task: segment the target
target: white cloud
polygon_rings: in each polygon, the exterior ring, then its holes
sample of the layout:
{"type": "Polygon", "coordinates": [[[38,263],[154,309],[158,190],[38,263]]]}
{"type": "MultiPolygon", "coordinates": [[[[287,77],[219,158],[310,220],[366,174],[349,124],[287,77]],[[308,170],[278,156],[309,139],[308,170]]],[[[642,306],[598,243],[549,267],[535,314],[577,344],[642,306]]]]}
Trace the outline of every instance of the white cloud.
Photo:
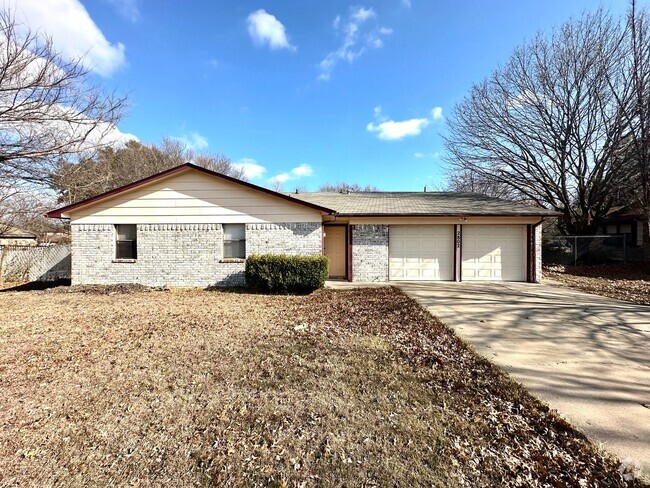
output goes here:
{"type": "Polygon", "coordinates": [[[207,138],[197,132],[193,132],[180,136],[172,137],[172,139],[176,140],[184,144],[188,149],[193,150],[201,150],[207,148],[209,144],[207,138]]]}
{"type": "Polygon", "coordinates": [[[68,60],[75,59],[83,57],[85,65],[100,75],[105,77],[109,76],[125,64],[125,46],[121,43],[113,43],[109,42],[79,0],[9,0],[9,7],[14,11],[17,20],[33,31],[39,31],[52,37],[56,49],[68,60]]]}
{"type": "MultiPolygon", "coordinates": [[[[443,111],[442,107],[434,107],[431,111],[431,120],[427,118],[414,118],[401,121],[397,121],[391,120],[387,117],[382,115],[381,106],[376,106],[373,110],[375,121],[367,124],[366,128],[369,132],[376,133],[379,138],[383,140],[399,140],[404,138],[419,135],[430,123],[432,119],[435,122],[444,120],[443,111]]],[[[420,158],[425,155],[419,152],[414,154],[415,158],[420,158]]]]}
{"type": "Polygon", "coordinates": [[[379,138],[383,140],[399,140],[407,137],[419,135],[421,132],[430,122],[426,119],[421,119],[415,118],[402,121],[394,121],[390,120],[376,124],[371,122],[367,126],[367,131],[377,133],[379,138]]]}
{"type": "Polygon", "coordinates": [[[411,0],[402,0],[401,2],[403,6],[410,9],[412,5],[411,2],[411,0]]]}
{"type": "MultiPolygon", "coordinates": [[[[88,117],[73,107],[68,107],[58,104],[53,104],[43,110],[42,116],[48,120],[44,123],[24,122],[17,122],[5,128],[6,136],[9,140],[17,138],[28,140],[40,141],[46,145],[58,144],[59,141],[71,141],[67,147],[70,151],[84,154],[104,146],[121,146],[130,140],[139,141],[135,135],[121,132],[118,127],[111,123],[99,121],[88,117]]],[[[3,98],[0,94],[0,106],[3,98]]]]}
{"type": "Polygon", "coordinates": [[[103,131],[105,135],[101,142],[108,145],[115,146],[121,146],[132,140],[135,141],[139,141],[138,137],[133,134],[129,133],[124,133],[120,131],[118,127],[114,125],[104,124],[104,128],[100,131],[103,131]]]}
{"type": "Polygon", "coordinates": [[[376,133],[379,138],[383,140],[400,140],[406,137],[419,135],[424,128],[429,125],[429,120],[425,118],[415,118],[402,121],[398,121],[390,120],[386,117],[382,115],[381,106],[374,107],[375,122],[371,122],[365,127],[369,132],[376,133]]]}
{"type": "Polygon", "coordinates": [[[333,21],[333,26],[337,34],[343,38],[339,48],[327,54],[318,65],[320,72],[318,78],[324,81],[329,80],[334,69],[340,61],[345,61],[351,64],[359,57],[365,53],[368,47],[376,49],[383,47],[383,37],[392,33],[392,29],[385,27],[367,28],[368,21],[377,17],[376,12],[371,8],[357,7],[351,9],[346,22],[342,26],[342,19],[339,14],[333,21]]]}
{"type": "Polygon", "coordinates": [[[312,176],[314,173],[313,169],[310,165],[306,164],[302,164],[296,167],[295,167],[288,172],[284,172],[276,175],[268,180],[272,183],[281,184],[286,182],[290,180],[296,180],[305,177],[312,176]]]}
{"type": "Polygon", "coordinates": [[[423,158],[432,159],[436,160],[441,158],[441,156],[440,152],[426,153],[420,152],[416,152],[415,154],[414,152],[414,157],[419,159],[423,158]]]}
{"type": "Polygon", "coordinates": [[[290,176],[289,173],[284,172],[286,173],[281,173],[275,176],[270,179],[271,182],[284,183],[289,180],[290,176]]]}
{"type": "Polygon", "coordinates": [[[249,158],[244,158],[232,165],[237,169],[243,171],[244,177],[251,180],[260,178],[267,170],[265,167],[257,163],[256,160],[249,158]]]}
{"type": "Polygon", "coordinates": [[[137,22],[140,16],[139,7],[139,0],[104,0],[113,6],[121,16],[128,20],[132,22],[137,22]]]}
{"type": "Polygon", "coordinates": [[[352,20],[358,23],[362,23],[371,18],[376,17],[376,12],[371,8],[359,7],[352,11],[350,16],[352,20]]]}
{"type": "Polygon", "coordinates": [[[313,169],[310,165],[306,164],[302,164],[297,167],[296,167],[291,170],[291,174],[295,177],[304,177],[313,175],[313,169]]]}
{"type": "Polygon", "coordinates": [[[435,121],[442,120],[444,119],[443,112],[443,108],[438,106],[439,107],[434,107],[431,112],[432,119],[435,121]]]}
{"type": "MultiPolygon", "coordinates": [[[[68,133],[72,137],[84,141],[76,148],[82,152],[91,151],[100,147],[110,146],[113,147],[121,147],[131,140],[136,141],[140,140],[133,134],[122,132],[116,125],[103,122],[98,123],[87,118],[88,123],[83,123],[71,124],[58,121],[54,121],[44,127],[32,127],[32,134],[36,134],[40,131],[51,133],[68,133]]],[[[78,120],[82,121],[83,117],[78,120]]]]}
{"type": "Polygon", "coordinates": [[[264,9],[260,9],[251,13],[247,19],[248,31],[254,43],[258,45],[267,45],[272,49],[287,49],[295,52],[296,47],[291,44],[288,39],[285,27],[274,15],[267,13],[264,9]]]}

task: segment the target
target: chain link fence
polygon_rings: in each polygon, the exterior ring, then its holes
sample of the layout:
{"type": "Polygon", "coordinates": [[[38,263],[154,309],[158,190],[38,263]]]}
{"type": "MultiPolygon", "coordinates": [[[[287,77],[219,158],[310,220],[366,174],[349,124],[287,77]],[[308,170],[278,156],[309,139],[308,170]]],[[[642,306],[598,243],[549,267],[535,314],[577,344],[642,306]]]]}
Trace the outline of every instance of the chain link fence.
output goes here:
{"type": "Polygon", "coordinates": [[[644,258],[644,247],[631,245],[628,238],[624,235],[594,235],[592,236],[562,236],[545,238],[542,251],[543,263],[547,265],[567,265],[571,266],[584,265],[596,265],[610,263],[620,263],[643,262],[644,258]]]}
{"type": "Polygon", "coordinates": [[[62,279],[69,279],[71,275],[70,247],[66,245],[53,245],[49,246],[0,246],[0,282],[47,281],[54,281],[62,279]]]}

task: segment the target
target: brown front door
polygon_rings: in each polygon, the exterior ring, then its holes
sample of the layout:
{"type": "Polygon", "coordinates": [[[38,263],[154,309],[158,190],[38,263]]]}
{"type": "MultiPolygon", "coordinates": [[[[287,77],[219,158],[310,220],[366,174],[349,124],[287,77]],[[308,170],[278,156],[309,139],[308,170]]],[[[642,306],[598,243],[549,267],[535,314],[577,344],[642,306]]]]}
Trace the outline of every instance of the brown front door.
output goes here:
{"type": "Polygon", "coordinates": [[[325,255],[329,257],[330,262],[329,275],[330,278],[345,278],[346,274],[346,226],[325,226],[325,236],[324,241],[325,255]]]}

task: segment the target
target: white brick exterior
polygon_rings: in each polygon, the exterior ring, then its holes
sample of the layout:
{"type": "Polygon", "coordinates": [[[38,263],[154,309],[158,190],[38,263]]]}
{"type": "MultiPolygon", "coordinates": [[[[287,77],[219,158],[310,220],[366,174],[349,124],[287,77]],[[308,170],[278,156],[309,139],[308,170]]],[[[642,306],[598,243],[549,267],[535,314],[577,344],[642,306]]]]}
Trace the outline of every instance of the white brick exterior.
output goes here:
{"type": "MultiPolygon", "coordinates": [[[[115,260],[115,230],[112,224],[72,224],[72,284],[99,284],[138,283],[151,286],[245,286],[244,262],[223,262],[223,237],[221,224],[137,224],[137,260],[129,262],[115,260]]],[[[320,222],[300,223],[246,224],[246,255],[276,253],[313,255],[322,253],[322,230],[320,222]]]]}
{"type": "MultiPolygon", "coordinates": [[[[112,224],[72,224],[72,284],[100,284],[137,283],[153,286],[245,286],[244,262],[224,262],[223,257],[222,224],[138,224],[137,229],[137,260],[130,262],[120,262],[115,259],[115,230],[112,224]]],[[[275,254],[318,255],[322,254],[322,224],[315,222],[295,223],[256,223],[246,224],[246,255],[268,253],[275,254]]],[[[389,225],[377,224],[355,224],[350,226],[352,237],[352,280],[358,282],[372,282],[389,281],[389,225]]],[[[536,247],[534,267],[538,281],[542,277],[541,225],[536,228],[533,241],[536,247]]]]}
{"type": "Polygon", "coordinates": [[[378,224],[351,225],[352,237],[352,281],[379,282],[384,281],[388,281],[389,261],[388,247],[389,239],[389,226],[378,224]]]}

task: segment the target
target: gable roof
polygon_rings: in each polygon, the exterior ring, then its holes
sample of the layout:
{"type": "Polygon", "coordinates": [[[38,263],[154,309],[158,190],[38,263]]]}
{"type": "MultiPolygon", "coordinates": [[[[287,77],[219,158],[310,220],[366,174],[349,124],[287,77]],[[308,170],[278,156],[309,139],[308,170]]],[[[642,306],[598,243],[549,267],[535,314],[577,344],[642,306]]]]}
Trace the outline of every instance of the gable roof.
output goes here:
{"type": "Polygon", "coordinates": [[[437,192],[353,192],[347,193],[325,192],[306,192],[292,195],[297,199],[334,209],[338,214],[348,216],[505,216],[558,216],[558,212],[475,193],[437,192]]]}
{"type": "Polygon", "coordinates": [[[76,203],[68,205],[46,213],[46,217],[53,218],[63,218],[63,214],[95,203],[102,200],[108,199],[119,194],[135,189],[186,171],[192,169],[214,177],[222,179],[272,196],[328,214],[336,213],[335,211],[315,203],[297,199],[285,194],[281,193],[247,182],[189,163],[185,163],[176,167],[109,191],[76,203]]]}
{"type": "Polygon", "coordinates": [[[604,222],[614,222],[630,220],[644,220],[644,213],[642,209],[638,206],[631,205],[633,206],[616,206],[611,208],[605,217],[604,222]]]}
{"type": "Polygon", "coordinates": [[[475,193],[437,192],[352,192],[348,193],[328,192],[310,192],[293,194],[281,193],[189,163],[181,165],[79,202],[49,212],[45,215],[50,218],[62,218],[64,214],[95,203],[189,170],[195,170],[213,177],[219,178],[269,195],[328,214],[338,214],[344,216],[448,216],[556,216],[560,214],[554,211],[475,193]]]}

